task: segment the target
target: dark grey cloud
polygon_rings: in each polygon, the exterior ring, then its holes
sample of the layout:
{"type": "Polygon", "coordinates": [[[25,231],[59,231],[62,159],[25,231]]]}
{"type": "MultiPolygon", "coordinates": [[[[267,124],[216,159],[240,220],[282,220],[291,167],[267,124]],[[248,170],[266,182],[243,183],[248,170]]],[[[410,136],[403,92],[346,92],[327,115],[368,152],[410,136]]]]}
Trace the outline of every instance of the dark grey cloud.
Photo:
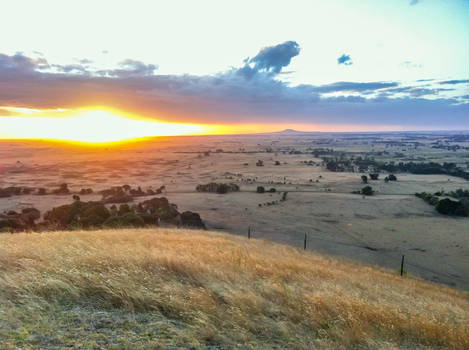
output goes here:
{"type": "Polygon", "coordinates": [[[249,59],[249,63],[254,63],[254,68],[258,71],[263,71],[271,72],[277,74],[283,69],[281,68],[288,66],[290,63],[292,58],[296,56],[300,53],[300,47],[298,43],[294,41],[287,41],[283,43],[273,46],[263,48],[255,57],[249,59]]]}
{"type": "Polygon", "coordinates": [[[273,46],[262,48],[254,58],[245,58],[243,67],[234,69],[229,73],[241,76],[249,80],[255,77],[270,78],[274,77],[280,73],[284,67],[288,66],[291,62],[292,58],[298,55],[300,51],[300,47],[298,43],[294,41],[285,41],[287,42],[273,46]]]}
{"type": "Polygon", "coordinates": [[[453,85],[460,84],[469,83],[469,79],[463,79],[461,80],[451,80],[441,81],[440,84],[449,84],[453,85]]]}
{"type": "Polygon", "coordinates": [[[223,123],[263,122],[268,123],[303,123],[337,125],[421,127],[448,128],[469,128],[469,103],[461,103],[461,98],[442,98],[435,95],[431,100],[423,98],[428,91],[417,91],[426,88],[402,86],[396,82],[339,82],[318,86],[306,84],[292,86],[277,79],[277,74],[298,54],[299,46],[286,43],[280,50],[263,49],[252,59],[247,59],[243,66],[214,75],[199,76],[189,75],[164,75],[155,73],[157,66],[127,59],[117,69],[95,72],[83,67],[67,71],[67,66],[51,65],[44,59],[34,59],[18,54],[11,56],[0,54],[0,106],[11,106],[37,108],[72,108],[90,105],[107,105],[149,117],[155,116],[159,119],[178,122],[223,123]],[[353,92],[354,96],[325,97],[324,93],[344,93],[353,92]]]}
{"type": "Polygon", "coordinates": [[[350,55],[346,54],[342,54],[337,60],[338,64],[341,65],[352,65],[353,63],[352,59],[351,59],[350,55]]]}

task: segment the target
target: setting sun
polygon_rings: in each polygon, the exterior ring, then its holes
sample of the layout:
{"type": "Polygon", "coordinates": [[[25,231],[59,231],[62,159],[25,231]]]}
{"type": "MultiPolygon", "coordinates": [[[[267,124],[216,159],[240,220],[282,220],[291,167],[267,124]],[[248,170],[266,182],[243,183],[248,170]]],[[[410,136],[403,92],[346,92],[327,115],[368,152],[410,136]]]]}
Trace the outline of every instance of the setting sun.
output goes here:
{"type": "Polygon", "coordinates": [[[1,137],[27,139],[47,139],[96,143],[119,141],[145,137],[197,134],[209,130],[206,126],[191,124],[169,123],[138,119],[118,114],[110,111],[98,109],[80,111],[69,116],[28,116],[35,113],[41,114],[37,111],[32,112],[27,116],[1,118],[1,137]]]}

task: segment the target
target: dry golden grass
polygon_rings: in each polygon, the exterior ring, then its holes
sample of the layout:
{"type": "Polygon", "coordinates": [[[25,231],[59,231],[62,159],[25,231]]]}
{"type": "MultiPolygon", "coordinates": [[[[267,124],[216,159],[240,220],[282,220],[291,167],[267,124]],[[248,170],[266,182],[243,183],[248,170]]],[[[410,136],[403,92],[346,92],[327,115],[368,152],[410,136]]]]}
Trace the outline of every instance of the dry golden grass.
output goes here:
{"type": "Polygon", "coordinates": [[[247,348],[258,349],[330,349],[368,348],[372,349],[421,348],[469,349],[469,298],[467,293],[429,283],[410,277],[402,278],[393,272],[361,266],[310,253],[306,253],[287,246],[211,232],[163,229],[129,229],[110,231],[85,231],[0,235],[0,342],[6,348],[52,348],[56,347],[133,349],[137,348],[162,349],[174,346],[184,348],[204,348],[210,345],[215,349],[247,348]]]}

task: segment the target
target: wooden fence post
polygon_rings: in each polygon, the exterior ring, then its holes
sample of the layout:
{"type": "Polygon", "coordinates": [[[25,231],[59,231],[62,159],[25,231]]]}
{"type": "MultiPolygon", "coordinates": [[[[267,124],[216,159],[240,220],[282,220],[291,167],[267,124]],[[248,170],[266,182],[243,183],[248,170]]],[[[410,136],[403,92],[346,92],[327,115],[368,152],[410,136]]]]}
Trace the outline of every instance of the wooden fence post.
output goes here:
{"type": "Polygon", "coordinates": [[[402,255],[401,263],[400,274],[402,276],[403,276],[404,270],[404,255],[402,255]]]}
{"type": "Polygon", "coordinates": [[[305,233],[304,238],[304,250],[306,250],[307,244],[307,233],[305,233]]]}
{"type": "Polygon", "coordinates": [[[248,239],[252,238],[251,237],[251,228],[252,227],[248,226],[248,239]]]}

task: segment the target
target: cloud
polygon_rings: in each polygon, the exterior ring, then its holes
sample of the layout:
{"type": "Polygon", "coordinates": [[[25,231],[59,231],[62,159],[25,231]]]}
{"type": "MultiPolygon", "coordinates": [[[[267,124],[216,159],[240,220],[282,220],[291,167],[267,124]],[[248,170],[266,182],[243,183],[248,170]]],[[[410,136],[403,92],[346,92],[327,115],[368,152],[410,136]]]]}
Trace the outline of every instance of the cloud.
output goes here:
{"type": "Polygon", "coordinates": [[[315,87],[314,91],[322,93],[327,93],[345,91],[362,92],[366,92],[389,88],[393,87],[397,87],[399,84],[396,82],[336,82],[334,83],[315,87]]]}
{"type": "Polygon", "coordinates": [[[278,74],[282,69],[290,64],[292,58],[296,56],[300,53],[300,48],[298,43],[294,41],[287,41],[283,43],[273,46],[263,48],[257,55],[249,60],[249,63],[254,63],[254,68],[258,71],[263,71],[272,72],[278,74]]]}
{"type": "Polygon", "coordinates": [[[351,59],[350,55],[346,54],[342,54],[337,60],[338,64],[341,65],[352,65],[353,63],[352,59],[351,59]]]}
{"type": "Polygon", "coordinates": [[[55,68],[57,71],[65,73],[75,73],[82,74],[87,72],[86,67],[80,64],[76,64],[60,65],[54,64],[49,67],[55,68]]]}
{"type": "Polygon", "coordinates": [[[469,79],[464,79],[462,80],[451,80],[441,81],[440,84],[449,84],[453,85],[460,84],[469,83],[469,79]]]}
{"type": "Polygon", "coordinates": [[[293,86],[276,78],[299,52],[299,45],[293,41],[282,44],[262,49],[256,56],[243,62],[240,68],[233,68],[215,75],[165,75],[156,73],[157,66],[129,59],[122,62],[116,69],[93,71],[82,65],[74,66],[49,64],[45,59],[30,58],[20,54],[9,56],[0,53],[0,106],[12,106],[42,109],[77,108],[89,105],[106,105],[142,116],[176,122],[189,122],[223,124],[250,123],[297,123],[320,125],[390,126],[416,128],[469,127],[469,103],[461,103],[461,97],[447,98],[436,96],[435,89],[427,89],[422,86],[408,86],[395,82],[339,82],[323,85],[304,84],[293,86]],[[432,99],[422,98],[429,93],[434,94],[432,99]]]}
{"type": "Polygon", "coordinates": [[[418,97],[432,95],[439,95],[441,91],[442,92],[451,91],[455,91],[455,89],[449,88],[429,88],[423,87],[427,85],[422,86],[410,86],[394,88],[387,90],[387,92],[392,93],[405,93],[409,95],[407,96],[418,97]]]}
{"type": "Polygon", "coordinates": [[[273,46],[266,47],[260,50],[260,51],[254,58],[246,58],[244,61],[244,66],[238,69],[234,69],[234,73],[243,77],[249,80],[258,75],[270,77],[273,77],[280,73],[282,69],[290,64],[293,57],[297,56],[300,51],[300,47],[298,43],[294,41],[285,41],[287,42],[273,46]]]}
{"type": "Polygon", "coordinates": [[[410,0],[410,1],[409,5],[413,6],[418,4],[420,1],[418,0],[410,0]]]}
{"type": "Polygon", "coordinates": [[[153,75],[158,68],[158,66],[153,64],[146,64],[140,61],[129,59],[127,59],[119,63],[120,68],[119,69],[100,71],[101,74],[106,75],[120,77],[143,76],[148,76],[153,75]]]}
{"type": "Polygon", "coordinates": [[[417,69],[423,68],[423,64],[410,61],[405,61],[400,64],[400,65],[408,69],[412,69],[419,68],[417,69]]]}
{"type": "Polygon", "coordinates": [[[80,59],[79,62],[80,63],[84,65],[87,65],[93,63],[93,61],[85,58],[84,59],[80,59]]]}

